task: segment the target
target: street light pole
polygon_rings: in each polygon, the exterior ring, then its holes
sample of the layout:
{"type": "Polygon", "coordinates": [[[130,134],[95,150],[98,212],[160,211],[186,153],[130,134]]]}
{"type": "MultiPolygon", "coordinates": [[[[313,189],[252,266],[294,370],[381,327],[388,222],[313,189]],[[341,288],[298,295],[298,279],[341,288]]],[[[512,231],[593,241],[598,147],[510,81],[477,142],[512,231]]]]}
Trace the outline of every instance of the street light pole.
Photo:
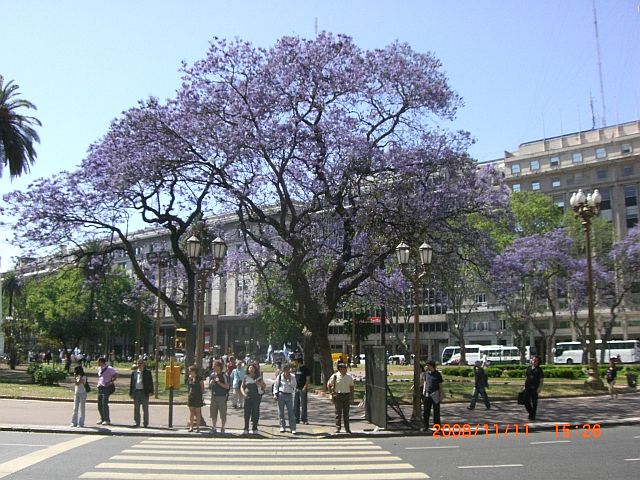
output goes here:
{"type": "Polygon", "coordinates": [[[227,250],[227,245],[219,236],[211,242],[210,248],[213,255],[213,265],[207,268],[202,265],[202,242],[197,236],[191,236],[187,241],[187,252],[196,270],[196,275],[198,286],[196,303],[197,307],[196,312],[196,329],[195,364],[201,369],[202,363],[204,336],[204,308],[206,288],[206,274],[216,275],[227,250]],[[199,263],[199,267],[195,265],[199,263]]]}
{"type": "Polygon", "coordinates": [[[396,248],[396,252],[398,261],[406,278],[412,282],[413,293],[414,321],[414,358],[413,393],[413,404],[412,419],[417,420],[421,418],[420,410],[421,402],[420,380],[421,370],[420,365],[421,351],[419,313],[419,283],[427,274],[427,267],[431,264],[433,248],[425,242],[419,248],[419,256],[423,271],[419,273],[417,268],[409,271],[410,255],[410,248],[405,242],[401,242],[396,248]]]}
{"type": "Polygon", "coordinates": [[[570,204],[576,217],[580,218],[585,236],[585,246],[587,262],[587,285],[588,307],[588,319],[589,341],[588,347],[589,365],[588,377],[586,381],[587,385],[597,389],[603,388],[603,384],[598,373],[596,353],[596,338],[593,281],[591,234],[592,219],[600,213],[601,195],[596,188],[592,194],[585,195],[580,188],[577,193],[573,193],[570,200],[570,204]]]}

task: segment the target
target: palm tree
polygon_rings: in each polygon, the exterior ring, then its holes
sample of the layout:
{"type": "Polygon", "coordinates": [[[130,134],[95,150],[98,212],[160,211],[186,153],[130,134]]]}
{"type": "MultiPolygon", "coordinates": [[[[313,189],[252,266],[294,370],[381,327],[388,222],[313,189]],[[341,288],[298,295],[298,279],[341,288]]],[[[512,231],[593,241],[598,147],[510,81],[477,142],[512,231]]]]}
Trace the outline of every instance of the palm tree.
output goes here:
{"type": "Polygon", "coordinates": [[[36,155],[33,144],[41,140],[33,126],[41,126],[41,122],[34,117],[22,115],[16,112],[20,108],[36,109],[35,105],[26,100],[17,98],[19,95],[18,91],[19,86],[10,81],[4,85],[4,77],[0,74],[0,177],[3,167],[8,164],[11,179],[29,171],[29,166],[34,162],[36,155]]]}

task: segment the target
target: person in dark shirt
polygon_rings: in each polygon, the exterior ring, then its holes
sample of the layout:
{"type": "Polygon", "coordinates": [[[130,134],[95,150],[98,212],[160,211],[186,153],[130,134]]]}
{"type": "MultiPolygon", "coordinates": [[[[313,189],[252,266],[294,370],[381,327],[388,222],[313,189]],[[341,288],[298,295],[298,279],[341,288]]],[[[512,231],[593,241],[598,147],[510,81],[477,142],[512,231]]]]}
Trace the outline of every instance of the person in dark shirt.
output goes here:
{"type": "Polygon", "coordinates": [[[422,394],[424,405],[424,415],[423,413],[424,426],[420,431],[429,432],[429,421],[431,409],[433,406],[434,424],[440,424],[440,403],[444,397],[442,388],[443,378],[439,371],[436,370],[435,362],[429,360],[426,364],[426,371],[422,373],[420,378],[421,384],[422,394]]]}
{"type": "Polygon", "coordinates": [[[531,365],[527,368],[524,389],[524,404],[526,409],[529,414],[529,420],[535,420],[536,418],[539,392],[542,390],[544,376],[543,372],[539,365],[540,363],[540,358],[536,355],[531,356],[531,365]]]}
{"type": "Polygon", "coordinates": [[[474,409],[479,396],[482,396],[486,409],[490,409],[490,400],[486,392],[486,388],[488,384],[487,376],[482,365],[482,361],[476,361],[474,365],[474,389],[472,394],[472,398],[468,409],[472,410],[474,409]]]}
{"type": "Polygon", "coordinates": [[[307,404],[308,400],[308,389],[310,385],[311,377],[311,372],[309,368],[304,365],[304,360],[302,356],[297,357],[297,368],[295,372],[296,383],[296,387],[294,402],[294,409],[296,422],[301,422],[306,425],[309,423],[308,420],[307,404]]]}

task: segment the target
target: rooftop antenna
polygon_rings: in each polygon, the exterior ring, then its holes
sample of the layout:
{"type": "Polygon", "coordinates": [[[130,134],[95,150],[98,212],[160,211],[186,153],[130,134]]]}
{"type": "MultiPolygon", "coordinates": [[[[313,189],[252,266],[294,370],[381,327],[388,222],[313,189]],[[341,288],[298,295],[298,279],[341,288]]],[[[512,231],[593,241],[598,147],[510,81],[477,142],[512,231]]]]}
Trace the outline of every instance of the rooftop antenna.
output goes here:
{"type": "Polygon", "coordinates": [[[592,123],[592,130],[596,128],[596,120],[594,108],[593,97],[591,91],[590,92],[590,104],[592,123]]]}
{"type": "Polygon", "coordinates": [[[316,16],[314,20],[314,25],[315,35],[317,38],[318,34],[318,19],[316,16]]]}
{"type": "Polygon", "coordinates": [[[599,75],[600,91],[602,104],[602,126],[605,127],[606,125],[606,114],[604,92],[603,77],[602,70],[601,55],[599,34],[597,18],[596,6],[596,2],[597,1],[593,0],[593,9],[594,23],[596,44],[597,56],[598,67],[599,75]]]}

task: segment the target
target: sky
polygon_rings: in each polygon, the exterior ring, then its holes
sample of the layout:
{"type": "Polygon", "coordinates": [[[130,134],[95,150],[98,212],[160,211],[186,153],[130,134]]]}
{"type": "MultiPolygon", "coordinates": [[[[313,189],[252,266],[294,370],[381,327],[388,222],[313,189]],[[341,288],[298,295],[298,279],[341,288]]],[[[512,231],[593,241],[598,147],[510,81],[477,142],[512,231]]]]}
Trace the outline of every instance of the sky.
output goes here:
{"type": "MultiPolygon", "coordinates": [[[[105,134],[112,120],[142,99],[153,96],[163,99],[172,97],[179,86],[181,61],[191,64],[204,56],[212,37],[238,38],[266,48],[286,34],[312,39],[317,31],[348,34],[363,49],[381,48],[397,40],[408,43],[417,52],[432,52],[440,59],[451,86],[466,103],[448,128],[469,131],[476,141],[469,153],[480,162],[502,158],[505,150],[516,150],[521,143],[589,129],[602,126],[640,119],[640,0],[596,0],[604,98],[601,94],[592,0],[269,0],[184,0],[117,0],[89,2],[62,0],[0,0],[0,74],[19,85],[22,96],[39,108],[34,114],[42,123],[36,161],[29,173],[11,182],[6,171],[0,179],[0,195],[16,189],[25,190],[32,181],[65,170],[73,171],[86,155],[87,148],[105,134]]],[[[0,226],[0,270],[9,270],[20,249],[8,242],[12,232],[0,226]]]]}

